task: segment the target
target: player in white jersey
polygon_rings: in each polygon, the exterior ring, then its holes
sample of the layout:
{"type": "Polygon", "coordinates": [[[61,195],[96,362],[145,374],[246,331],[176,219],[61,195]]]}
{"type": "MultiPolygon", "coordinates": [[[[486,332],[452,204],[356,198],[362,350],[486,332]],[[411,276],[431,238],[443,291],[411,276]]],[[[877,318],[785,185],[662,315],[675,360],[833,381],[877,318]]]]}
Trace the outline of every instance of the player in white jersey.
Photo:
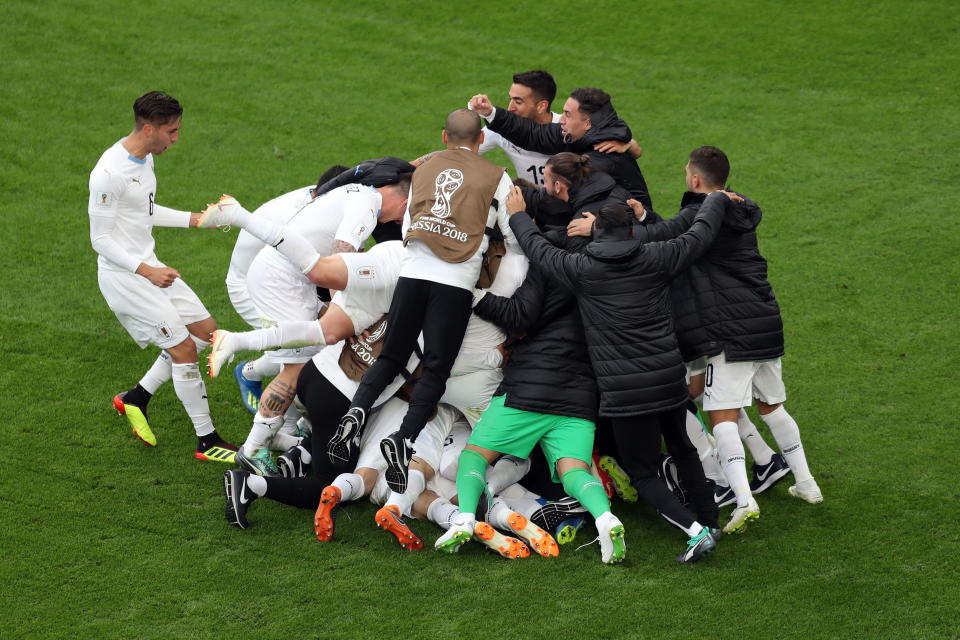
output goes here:
{"type": "MultiPolygon", "coordinates": [[[[259,328],[263,326],[262,314],[251,301],[247,286],[247,273],[252,262],[265,243],[245,230],[241,230],[235,244],[226,278],[226,285],[231,302],[238,314],[252,327],[259,328]]],[[[316,188],[348,169],[343,165],[333,165],[320,176],[316,186],[303,187],[277,197],[262,205],[252,213],[257,216],[284,226],[304,206],[313,200],[316,188]]],[[[256,412],[263,389],[262,378],[278,375],[282,365],[265,355],[255,360],[237,363],[233,373],[239,385],[243,404],[252,413],[256,412]]]]}
{"type": "MultiPolygon", "coordinates": [[[[284,244],[298,244],[308,248],[315,258],[311,268],[322,258],[338,252],[355,252],[362,247],[378,222],[398,221],[405,211],[409,184],[409,174],[404,174],[391,184],[380,187],[352,184],[341,186],[313,200],[298,211],[282,229],[282,236],[277,243],[271,243],[269,237],[260,237],[268,244],[255,257],[248,270],[247,281],[251,299],[269,325],[282,321],[316,320],[324,306],[318,298],[315,285],[301,267],[299,259],[290,257],[281,252],[284,244]]],[[[315,345],[272,351],[268,354],[273,360],[284,364],[283,368],[266,389],[256,412],[251,430],[236,459],[250,471],[263,475],[279,473],[265,446],[269,441],[284,451],[295,443],[293,436],[279,432],[285,421],[292,425],[296,423],[299,412],[293,404],[297,379],[303,366],[320,348],[315,345]]],[[[243,211],[237,222],[242,226],[252,220],[262,224],[266,222],[243,211]]]]}
{"type": "Polygon", "coordinates": [[[161,263],[154,251],[155,243],[152,233],[153,226],[198,227],[200,215],[156,205],[157,182],[154,172],[154,156],[162,153],[178,140],[182,109],[178,100],[155,90],[142,96],[134,102],[135,127],[130,134],[105,151],[90,175],[88,207],[91,243],[98,255],[98,282],[104,298],[120,322],[141,348],[151,343],[163,351],[135,388],[114,397],[116,411],[127,416],[135,435],[151,447],[158,443],[147,421],[147,403],[163,383],[172,378],[175,391],[193,423],[198,440],[195,457],[202,460],[232,458],[234,447],[220,438],[211,420],[205,387],[199,373],[196,354],[205,348],[216,324],[197,296],[181,278],[178,271],[161,263]]]}

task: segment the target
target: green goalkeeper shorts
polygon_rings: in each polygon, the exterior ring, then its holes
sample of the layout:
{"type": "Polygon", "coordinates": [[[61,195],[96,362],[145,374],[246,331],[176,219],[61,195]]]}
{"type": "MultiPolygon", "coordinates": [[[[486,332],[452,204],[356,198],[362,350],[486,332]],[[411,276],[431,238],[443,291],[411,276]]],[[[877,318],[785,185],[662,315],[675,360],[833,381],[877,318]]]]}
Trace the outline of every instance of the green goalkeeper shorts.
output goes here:
{"type": "Polygon", "coordinates": [[[555,466],[559,459],[570,457],[591,465],[595,427],[594,422],[581,418],[540,413],[505,407],[505,394],[493,397],[488,407],[481,416],[468,440],[468,444],[525,459],[539,442],[549,463],[553,481],[559,482],[555,466]]]}

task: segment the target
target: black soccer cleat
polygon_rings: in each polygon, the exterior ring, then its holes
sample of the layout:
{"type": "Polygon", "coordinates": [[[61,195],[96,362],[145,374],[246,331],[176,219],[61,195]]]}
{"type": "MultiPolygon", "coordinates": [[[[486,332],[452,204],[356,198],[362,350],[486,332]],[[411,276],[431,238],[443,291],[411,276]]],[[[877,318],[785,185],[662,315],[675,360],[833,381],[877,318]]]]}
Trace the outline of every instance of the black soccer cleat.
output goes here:
{"type": "Polygon", "coordinates": [[[387,465],[384,476],[388,486],[391,490],[399,494],[405,493],[408,480],[408,468],[414,451],[412,441],[402,435],[400,431],[396,431],[385,438],[380,442],[380,448],[387,465]]]}
{"type": "Polygon", "coordinates": [[[352,406],[340,420],[337,431],[327,444],[327,451],[331,464],[340,465],[348,463],[359,444],[362,432],[366,422],[367,413],[364,409],[352,406]]]}
{"type": "Polygon", "coordinates": [[[752,464],[753,477],[750,483],[751,493],[755,494],[760,493],[773,486],[790,473],[790,469],[783,457],[780,453],[774,453],[769,463],[765,465],[752,464]]]}
{"type": "Polygon", "coordinates": [[[669,490],[676,496],[680,503],[684,505],[688,504],[689,500],[687,493],[682,483],[676,463],[672,456],[661,454],[660,461],[657,471],[658,475],[664,482],[669,490]]]}
{"type": "Polygon", "coordinates": [[[225,516],[228,523],[242,529],[248,528],[249,524],[246,518],[246,513],[251,502],[259,497],[247,487],[246,479],[250,475],[247,471],[235,470],[229,470],[224,473],[223,479],[226,502],[225,516]]]}
{"type": "Polygon", "coordinates": [[[277,465],[282,476],[288,478],[298,478],[307,476],[310,473],[312,465],[302,461],[303,450],[300,445],[295,445],[279,456],[277,460],[277,465]]]}

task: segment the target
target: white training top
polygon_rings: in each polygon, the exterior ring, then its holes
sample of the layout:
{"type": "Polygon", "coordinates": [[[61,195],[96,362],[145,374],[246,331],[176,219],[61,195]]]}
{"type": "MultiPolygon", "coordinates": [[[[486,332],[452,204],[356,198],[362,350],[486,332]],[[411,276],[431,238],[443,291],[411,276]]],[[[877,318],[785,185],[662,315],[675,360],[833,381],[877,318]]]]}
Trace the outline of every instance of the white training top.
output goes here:
{"type": "MultiPolygon", "coordinates": [[[[361,248],[374,229],[381,211],[382,197],[375,188],[357,184],[349,184],[337,188],[301,207],[284,227],[283,234],[300,236],[316,250],[320,257],[331,256],[335,251],[336,242],[341,241],[350,244],[355,250],[361,248]]],[[[256,256],[255,260],[265,260],[270,266],[306,280],[306,276],[294,263],[274,247],[265,246],[256,256]]]]}
{"type": "MultiPolygon", "coordinates": [[[[298,211],[312,200],[312,190],[315,185],[310,185],[279,196],[263,204],[255,210],[253,214],[281,225],[286,225],[298,211]]],[[[245,230],[241,229],[232,253],[227,275],[227,282],[244,282],[250,265],[260,250],[264,248],[266,244],[245,230]]]]}
{"type": "Polygon", "coordinates": [[[152,153],[141,159],[132,156],[119,141],[103,153],[90,175],[88,211],[90,222],[90,237],[93,248],[99,254],[98,265],[99,269],[134,272],[142,262],[155,267],[165,266],[154,253],[155,243],[152,233],[153,226],[189,227],[190,213],[155,205],[156,181],[152,153]]]}
{"type": "MultiPolygon", "coordinates": [[[[485,234],[480,245],[474,255],[465,261],[458,263],[447,262],[437,257],[426,244],[411,237],[406,247],[406,252],[400,276],[431,281],[473,291],[477,282],[482,264],[482,256],[488,245],[488,238],[485,234]]],[[[498,225],[508,250],[522,251],[509,225],[509,216],[506,209],[506,199],[513,185],[508,175],[504,172],[494,196],[498,208],[490,207],[486,227],[498,225]]],[[[402,227],[404,236],[411,223],[409,207],[405,213],[402,227]]]]}
{"type": "MultiPolygon", "coordinates": [[[[497,147],[501,148],[507,155],[514,166],[517,177],[525,179],[537,186],[543,186],[543,174],[546,161],[551,156],[523,149],[508,140],[499,134],[484,127],[484,140],[480,147],[479,152],[483,154],[497,147]]],[[[560,119],[560,114],[552,113],[552,122],[557,123],[560,119]]]]}

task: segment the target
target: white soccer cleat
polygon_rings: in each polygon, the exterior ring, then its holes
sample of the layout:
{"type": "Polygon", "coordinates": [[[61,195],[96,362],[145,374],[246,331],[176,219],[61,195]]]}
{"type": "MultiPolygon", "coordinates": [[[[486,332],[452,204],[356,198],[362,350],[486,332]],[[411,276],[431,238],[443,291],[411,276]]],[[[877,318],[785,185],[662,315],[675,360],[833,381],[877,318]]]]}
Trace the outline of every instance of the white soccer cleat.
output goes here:
{"type": "Polygon", "coordinates": [[[224,194],[219,199],[217,203],[209,204],[205,210],[201,214],[198,224],[199,227],[203,228],[226,227],[239,224],[237,219],[239,213],[248,213],[237,201],[234,197],[224,194]]]}
{"type": "Polygon", "coordinates": [[[790,495],[801,499],[811,504],[818,504],[823,502],[823,496],[817,484],[813,478],[812,478],[789,487],[788,491],[790,495]]]}
{"type": "Polygon", "coordinates": [[[621,521],[611,512],[607,512],[599,517],[595,523],[598,531],[601,550],[601,559],[604,564],[614,564],[623,562],[626,554],[625,541],[625,530],[621,521]]]}
{"type": "Polygon", "coordinates": [[[213,339],[211,343],[211,350],[208,356],[208,375],[212,379],[217,377],[222,367],[230,363],[233,359],[236,350],[234,344],[234,335],[232,332],[218,329],[213,334],[213,339]]]}
{"type": "Polygon", "coordinates": [[[454,553],[458,551],[461,546],[470,540],[473,535],[475,523],[475,518],[470,514],[459,513],[453,520],[450,527],[435,543],[435,549],[448,553],[454,553]]]}
{"type": "Polygon", "coordinates": [[[734,508],[729,522],[723,527],[722,532],[730,534],[739,533],[745,530],[750,522],[760,519],[760,511],[759,506],[755,499],[751,497],[747,505],[742,507],[738,506],[734,508]]]}

